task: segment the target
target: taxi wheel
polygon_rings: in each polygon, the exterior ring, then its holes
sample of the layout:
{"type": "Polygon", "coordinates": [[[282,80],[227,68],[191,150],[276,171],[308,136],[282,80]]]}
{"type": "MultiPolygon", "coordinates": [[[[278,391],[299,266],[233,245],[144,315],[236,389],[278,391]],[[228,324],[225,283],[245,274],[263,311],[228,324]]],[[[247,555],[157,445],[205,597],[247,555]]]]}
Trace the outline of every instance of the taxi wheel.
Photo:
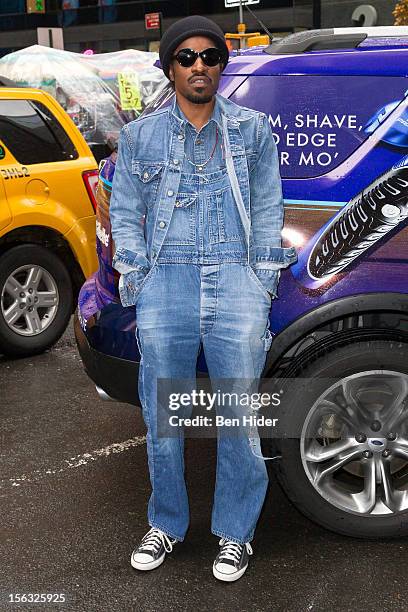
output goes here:
{"type": "Polygon", "coordinates": [[[28,356],[40,353],[54,344],[63,333],[67,326],[72,312],[73,302],[73,291],[69,272],[60,259],[51,251],[35,244],[23,244],[7,250],[0,258],[0,352],[9,356],[28,356]]]}

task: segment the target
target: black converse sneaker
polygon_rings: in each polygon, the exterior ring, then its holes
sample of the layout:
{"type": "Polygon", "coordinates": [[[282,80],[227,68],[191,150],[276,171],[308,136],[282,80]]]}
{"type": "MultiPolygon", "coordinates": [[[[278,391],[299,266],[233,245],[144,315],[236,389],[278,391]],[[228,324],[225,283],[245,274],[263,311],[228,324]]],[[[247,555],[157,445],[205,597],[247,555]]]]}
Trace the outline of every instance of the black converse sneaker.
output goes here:
{"type": "Polygon", "coordinates": [[[241,544],[222,538],[219,542],[221,549],[216,558],[213,565],[213,575],[218,579],[224,581],[234,581],[240,578],[246,570],[249,562],[249,555],[254,554],[249,543],[241,544]]]}
{"type": "Polygon", "coordinates": [[[159,529],[155,528],[151,528],[143,538],[139,546],[132,552],[131,559],[131,564],[133,568],[140,570],[151,570],[162,564],[165,558],[166,554],[171,552],[176,541],[176,539],[172,539],[159,529]]]}

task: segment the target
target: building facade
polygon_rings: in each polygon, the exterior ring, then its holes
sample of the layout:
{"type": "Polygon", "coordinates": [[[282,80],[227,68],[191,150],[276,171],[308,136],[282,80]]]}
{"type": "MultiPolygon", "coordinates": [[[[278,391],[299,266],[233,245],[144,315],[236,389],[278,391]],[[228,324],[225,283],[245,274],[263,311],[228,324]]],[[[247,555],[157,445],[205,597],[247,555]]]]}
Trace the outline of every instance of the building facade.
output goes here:
{"type": "MultiPolygon", "coordinates": [[[[204,14],[218,23],[225,32],[236,32],[238,21],[238,8],[224,8],[223,0],[154,0],[150,2],[137,0],[1,0],[0,5],[0,56],[38,43],[37,27],[62,28],[64,49],[76,52],[92,49],[96,53],[115,51],[130,48],[146,50],[153,47],[152,43],[160,39],[160,31],[145,30],[145,13],[161,12],[163,30],[180,17],[192,14],[204,14]],[[27,12],[28,3],[32,6],[44,6],[44,13],[27,12]]],[[[271,32],[280,35],[300,30],[321,27],[345,27],[359,24],[352,20],[353,12],[365,2],[355,0],[261,0],[259,4],[249,7],[271,32]]],[[[394,21],[392,13],[396,0],[372,0],[370,4],[376,15],[376,25],[392,25],[394,21]]],[[[248,31],[263,31],[255,18],[244,7],[244,18],[248,31]]],[[[359,25],[372,25],[362,23],[362,18],[359,25]]]]}

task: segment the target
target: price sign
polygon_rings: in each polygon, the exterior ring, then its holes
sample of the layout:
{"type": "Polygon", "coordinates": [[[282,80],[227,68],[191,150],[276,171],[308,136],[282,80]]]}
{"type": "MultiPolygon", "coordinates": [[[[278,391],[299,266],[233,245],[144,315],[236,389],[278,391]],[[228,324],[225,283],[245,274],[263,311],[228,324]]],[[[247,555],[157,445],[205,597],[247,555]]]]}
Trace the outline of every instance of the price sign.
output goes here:
{"type": "Polygon", "coordinates": [[[122,110],[135,110],[139,111],[142,110],[140,88],[139,89],[138,75],[135,73],[124,73],[117,73],[118,84],[122,110]]]}

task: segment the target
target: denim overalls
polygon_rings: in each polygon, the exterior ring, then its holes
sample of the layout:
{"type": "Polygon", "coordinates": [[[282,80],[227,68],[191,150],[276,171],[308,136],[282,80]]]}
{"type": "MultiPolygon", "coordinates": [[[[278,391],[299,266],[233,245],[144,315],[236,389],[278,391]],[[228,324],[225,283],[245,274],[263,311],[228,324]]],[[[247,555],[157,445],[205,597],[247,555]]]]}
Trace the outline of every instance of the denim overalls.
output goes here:
{"type": "MultiPolygon", "coordinates": [[[[165,240],[155,263],[140,291],[136,304],[137,339],[141,355],[139,378],[139,394],[147,427],[147,450],[152,491],[148,508],[149,525],[160,529],[177,540],[183,540],[189,523],[189,508],[184,476],[184,441],[182,436],[160,437],[156,420],[157,400],[157,378],[195,380],[198,353],[202,345],[211,379],[235,379],[238,387],[242,380],[260,378],[271,341],[268,318],[272,299],[248,263],[248,249],[243,228],[231,188],[222,147],[222,125],[216,105],[211,121],[197,135],[191,125],[186,126],[185,155],[177,197],[165,240]]],[[[217,470],[211,529],[213,534],[241,543],[252,540],[267,488],[267,473],[260,449],[259,440],[242,435],[218,436],[217,470]]]]}

